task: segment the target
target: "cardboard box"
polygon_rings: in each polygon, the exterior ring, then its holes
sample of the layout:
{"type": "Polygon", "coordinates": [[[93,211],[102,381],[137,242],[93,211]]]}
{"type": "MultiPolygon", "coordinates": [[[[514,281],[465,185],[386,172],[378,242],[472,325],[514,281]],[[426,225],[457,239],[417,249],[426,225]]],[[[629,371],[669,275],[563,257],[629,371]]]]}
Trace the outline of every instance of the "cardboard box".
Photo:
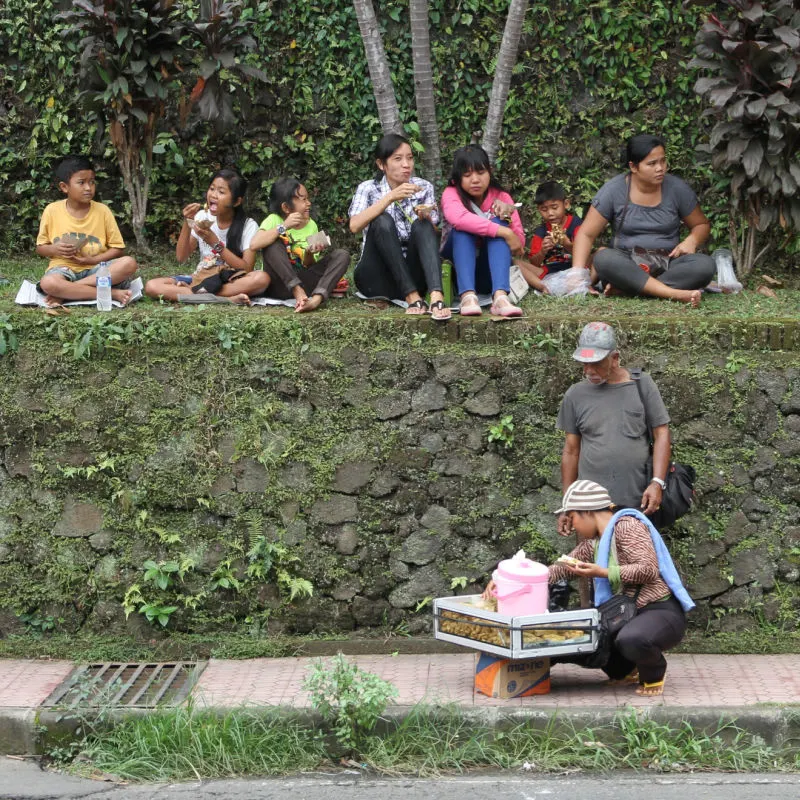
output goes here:
{"type": "Polygon", "coordinates": [[[476,691],[493,698],[505,699],[550,693],[550,659],[546,657],[536,659],[514,660],[494,656],[486,653],[481,653],[476,667],[475,686],[476,691]]]}

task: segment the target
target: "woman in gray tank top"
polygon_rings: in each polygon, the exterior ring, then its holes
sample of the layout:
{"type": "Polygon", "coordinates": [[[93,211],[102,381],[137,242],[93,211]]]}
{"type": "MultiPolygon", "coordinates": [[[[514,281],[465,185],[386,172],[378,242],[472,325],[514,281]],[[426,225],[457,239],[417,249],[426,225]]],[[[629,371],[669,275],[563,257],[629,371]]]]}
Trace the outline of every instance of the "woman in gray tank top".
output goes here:
{"type": "Polygon", "coordinates": [[[694,191],[680,178],[668,174],[664,141],[656,136],[641,134],[629,139],[626,145],[625,164],[629,171],[606,182],[597,193],[582,225],[577,231],[573,251],[573,267],[585,266],[597,237],[611,223],[613,234],[612,246],[599,249],[592,261],[598,275],[605,285],[607,295],[616,291],[629,295],[644,295],[674,300],[698,307],[703,289],[716,273],[713,258],[695,251],[710,237],[710,223],[699,206],[694,191]],[[690,230],[685,238],[680,239],[681,223],[690,230]]]}

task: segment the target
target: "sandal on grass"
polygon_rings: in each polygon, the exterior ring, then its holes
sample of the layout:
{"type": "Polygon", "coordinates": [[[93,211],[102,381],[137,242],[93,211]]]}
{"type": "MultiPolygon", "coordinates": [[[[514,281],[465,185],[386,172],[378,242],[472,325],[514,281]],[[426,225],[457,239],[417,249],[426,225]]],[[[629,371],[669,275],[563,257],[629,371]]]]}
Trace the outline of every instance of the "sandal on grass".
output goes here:
{"type": "Polygon", "coordinates": [[[643,681],[636,690],[636,694],[640,696],[649,697],[659,696],[663,694],[664,689],[665,679],[662,678],[662,680],[648,683],[643,681]]]}
{"type": "Polygon", "coordinates": [[[431,303],[430,308],[430,312],[431,316],[434,321],[444,322],[450,320],[452,315],[451,309],[445,305],[443,301],[439,300],[431,303]]]}
{"type": "Polygon", "coordinates": [[[405,313],[407,315],[423,315],[428,313],[428,307],[424,300],[420,299],[408,304],[405,313]]]}
{"type": "Polygon", "coordinates": [[[512,304],[507,295],[501,294],[495,300],[492,304],[490,310],[491,315],[507,318],[516,317],[521,317],[523,314],[522,309],[512,304]]]}

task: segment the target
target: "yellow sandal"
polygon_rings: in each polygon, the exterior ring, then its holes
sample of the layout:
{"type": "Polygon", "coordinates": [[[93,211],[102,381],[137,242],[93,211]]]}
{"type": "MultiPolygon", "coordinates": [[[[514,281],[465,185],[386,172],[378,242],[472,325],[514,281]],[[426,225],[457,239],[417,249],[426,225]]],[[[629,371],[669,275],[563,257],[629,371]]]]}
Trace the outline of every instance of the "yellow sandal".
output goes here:
{"type": "Polygon", "coordinates": [[[665,679],[650,683],[644,682],[640,684],[639,688],[636,689],[636,694],[645,697],[649,697],[662,696],[664,689],[665,679]]]}
{"type": "Polygon", "coordinates": [[[608,686],[622,686],[635,684],[639,685],[639,677],[638,668],[634,668],[632,672],[625,676],[618,679],[610,679],[606,682],[608,686]]]}

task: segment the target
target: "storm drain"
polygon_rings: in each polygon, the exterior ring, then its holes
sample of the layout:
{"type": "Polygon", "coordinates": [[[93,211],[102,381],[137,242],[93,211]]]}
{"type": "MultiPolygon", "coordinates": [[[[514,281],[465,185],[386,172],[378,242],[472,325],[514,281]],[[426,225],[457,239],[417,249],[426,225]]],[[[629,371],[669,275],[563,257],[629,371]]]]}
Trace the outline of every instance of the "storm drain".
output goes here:
{"type": "Polygon", "coordinates": [[[176,706],[186,698],[208,662],[130,663],[110,663],[79,665],[50,695],[41,705],[45,707],[76,708],[126,707],[131,708],[152,708],[156,706],[176,706]]]}

